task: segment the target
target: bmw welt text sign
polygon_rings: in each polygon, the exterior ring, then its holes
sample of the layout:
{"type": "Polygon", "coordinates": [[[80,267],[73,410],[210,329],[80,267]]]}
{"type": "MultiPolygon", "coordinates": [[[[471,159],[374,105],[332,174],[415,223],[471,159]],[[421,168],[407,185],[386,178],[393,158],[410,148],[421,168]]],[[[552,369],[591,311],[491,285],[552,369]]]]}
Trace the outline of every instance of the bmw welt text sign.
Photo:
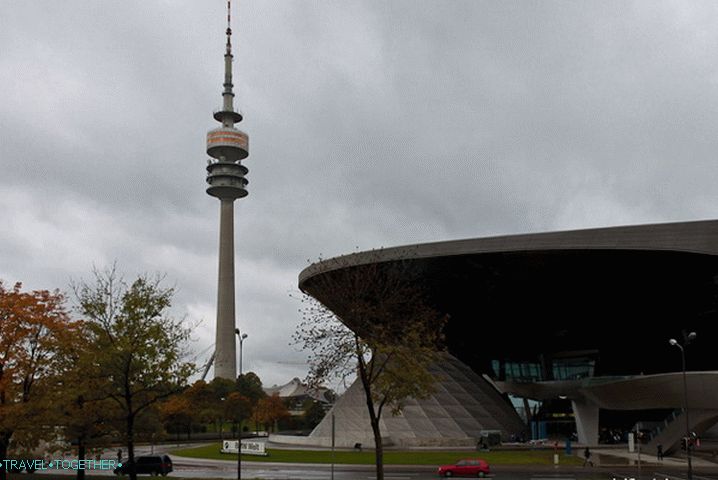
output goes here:
{"type": "MultiPolygon", "coordinates": [[[[265,442],[241,441],[241,453],[247,455],[258,455],[265,456],[269,454],[265,450],[265,442]]],[[[225,440],[222,444],[221,453],[237,453],[238,444],[238,440],[225,440]]]]}

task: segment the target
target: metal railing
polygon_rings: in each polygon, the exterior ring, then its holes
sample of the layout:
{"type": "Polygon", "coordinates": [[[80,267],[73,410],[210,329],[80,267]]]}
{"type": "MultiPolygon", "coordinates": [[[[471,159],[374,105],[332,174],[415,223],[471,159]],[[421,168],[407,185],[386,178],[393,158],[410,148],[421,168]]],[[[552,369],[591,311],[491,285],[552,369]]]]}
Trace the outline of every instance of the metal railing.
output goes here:
{"type": "Polygon", "coordinates": [[[683,408],[673,410],[663,421],[661,425],[659,425],[652,430],[649,435],[648,441],[651,441],[658,436],[684,412],[683,408]]]}

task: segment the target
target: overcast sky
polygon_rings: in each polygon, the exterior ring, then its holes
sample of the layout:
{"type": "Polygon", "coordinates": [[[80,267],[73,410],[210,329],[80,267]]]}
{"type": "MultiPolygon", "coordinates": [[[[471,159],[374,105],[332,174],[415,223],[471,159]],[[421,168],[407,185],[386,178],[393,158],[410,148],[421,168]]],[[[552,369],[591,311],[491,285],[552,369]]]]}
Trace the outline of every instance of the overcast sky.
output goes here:
{"type": "MultiPolygon", "coordinates": [[[[256,371],[267,385],[305,376],[304,355],[288,346],[299,318],[297,302],[288,297],[308,259],[385,246],[512,233],[714,218],[718,209],[718,1],[424,1],[234,0],[235,81],[238,103],[246,119],[237,126],[250,135],[249,196],[236,204],[237,313],[240,328],[247,333],[243,369],[256,371]]],[[[208,350],[214,338],[219,202],[205,193],[205,132],[217,126],[210,114],[221,104],[225,0],[3,0],[0,4],[0,279],[34,288],[66,288],[70,279],[88,277],[93,264],[102,267],[116,261],[129,279],[140,272],[166,272],[168,284],[177,285],[174,313],[195,325],[193,351],[208,350]]]]}

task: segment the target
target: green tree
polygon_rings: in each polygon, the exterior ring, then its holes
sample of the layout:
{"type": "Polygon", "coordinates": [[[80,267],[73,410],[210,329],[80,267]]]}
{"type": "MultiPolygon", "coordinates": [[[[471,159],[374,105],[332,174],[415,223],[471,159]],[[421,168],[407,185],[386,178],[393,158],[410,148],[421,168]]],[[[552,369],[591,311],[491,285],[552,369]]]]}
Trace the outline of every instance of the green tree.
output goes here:
{"type": "Polygon", "coordinates": [[[261,380],[257,374],[253,372],[249,372],[239,376],[237,379],[237,391],[247,398],[251,401],[252,406],[256,406],[257,402],[261,399],[267,396],[263,389],[261,380]]]}
{"type": "Polygon", "coordinates": [[[138,415],[136,423],[136,439],[142,442],[154,444],[165,439],[166,435],[161,419],[161,412],[159,407],[160,403],[157,403],[146,409],[145,409],[138,415]]]}
{"type": "Polygon", "coordinates": [[[315,274],[302,285],[305,289],[303,319],[294,337],[296,343],[308,350],[310,371],[307,380],[308,385],[317,387],[331,378],[338,377],[344,379],[357,375],[363,388],[375,444],[376,479],[384,479],[383,444],[380,428],[380,421],[385,408],[389,408],[392,414],[399,414],[407,398],[423,398],[433,391],[435,380],[429,370],[443,344],[442,330],[448,318],[430,305],[419,280],[420,276],[408,262],[383,262],[378,251],[374,258],[362,265],[352,265],[344,256],[314,264],[315,274]]]}
{"type": "MultiPolygon", "coordinates": [[[[211,406],[211,410],[213,413],[213,419],[216,423],[219,433],[224,431],[224,424],[227,419],[226,412],[225,403],[230,394],[236,390],[236,383],[232,380],[221,378],[214,378],[209,384],[212,393],[211,406]]],[[[221,437],[224,433],[220,433],[221,437]]]]}
{"type": "Polygon", "coordinates": [[[304,406],[304,413],[303,413],[305,428],[312,429],[318,425],[324,417],[326,413],[326,411],[322,403],[317,401],[312,400],[308,400],[304,406]]]}
{"type": "Polygon", "coordinates": [[[89,283],[84,281],[74,287],[80,312],[88,322],[94,337],[94,373],[107,379],[99,387],[104,395],[115,403],[122,419],[121,430],[125,438],[130,466],[130,479],[136,480],[136,472],[134,468],[134,448],[140,419],[152,416],[152,409],[157,403],[182,390],[188,378],[195,369],[193,364],[185,361],[185,347],[189,337],[189,330],[167,314],[175,290],[161,286],[161,277],[140,276],[131,283],[126,283],[113,267],[102,272],[95,270],[93,280],[89,283]]]}
{"type": "Polygon", "coordinates": [[[236,391],[236,383],[232,380],[221,378],[214,378],[209,384],[212,391],[213,397],[215,401],[222,398],[226,398],[232,392],[236,391]]]}
{"type": "Polygon", "coordinates": [[[261,378],[253,372],[248,372],[248,373],[240,375],[237,380],[237,391],[249,399],[252,409],[252,414],[250,418],[253,420],[256,432],[259,432],[259,422],[254,414],[256,410],[259,401],[267,397],[267,395],[262,386],[261,378]]]}

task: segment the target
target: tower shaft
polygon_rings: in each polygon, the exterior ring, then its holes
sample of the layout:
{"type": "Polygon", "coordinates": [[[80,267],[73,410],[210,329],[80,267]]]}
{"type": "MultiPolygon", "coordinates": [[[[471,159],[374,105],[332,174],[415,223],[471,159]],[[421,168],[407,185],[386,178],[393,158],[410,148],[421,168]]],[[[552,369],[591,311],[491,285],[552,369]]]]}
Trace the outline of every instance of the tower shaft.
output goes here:
{"type": "Polygon", "coordinates": [[[237,379],[236,363],[235,318],[235,283],[234,260],[234,199],[223,198],[220,202],[219,264],[218,275],[217,312],[215,351],[215,378],[237,379]]]}

